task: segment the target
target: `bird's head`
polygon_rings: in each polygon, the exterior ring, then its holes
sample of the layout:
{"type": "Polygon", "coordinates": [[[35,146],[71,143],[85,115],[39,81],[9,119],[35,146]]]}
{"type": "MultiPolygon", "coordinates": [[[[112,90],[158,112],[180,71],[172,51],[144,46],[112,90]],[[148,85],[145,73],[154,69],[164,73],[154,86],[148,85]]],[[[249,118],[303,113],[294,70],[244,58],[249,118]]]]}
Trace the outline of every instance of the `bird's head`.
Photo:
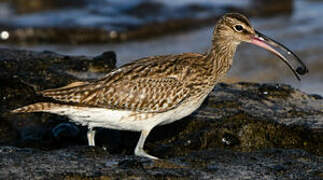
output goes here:
{"type": "Polygon", "coordinates": [[[251,24],[247,17],[241,14],[237,13],[228,13],[219,18],[214,31],[214,41],[219,40],[223,42],[229,42],[235,45],[241,44],[239,43],[244,42],[253,44],[263,48],[271,52],[279,57],[292,71],[298,80],[300,80],[298,75],[302,75],[307,74],[308,70],[305,64],[291,51],[286,47],[279,42],[275,41],[259,32],[254,29],[251,24]],[[291,55],[297,64],[297,67],[295,68],[291,65],[290,60],[284,56],[278,51],[274,48],[278,48],[284,51],[289,55],[291,55]]]}

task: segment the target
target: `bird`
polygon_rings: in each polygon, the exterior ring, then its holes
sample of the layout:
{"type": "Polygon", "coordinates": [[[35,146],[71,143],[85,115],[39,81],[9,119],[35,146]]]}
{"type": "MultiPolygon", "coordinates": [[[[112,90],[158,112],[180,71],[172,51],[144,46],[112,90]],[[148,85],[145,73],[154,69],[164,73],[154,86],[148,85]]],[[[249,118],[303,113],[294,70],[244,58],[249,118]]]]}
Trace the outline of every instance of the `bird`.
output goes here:
{"type": "Polygon", "coordinates": [[[94,146],[95,128],[100,127],[121,130],[135,131],[141,133],[134,151],[135,155],[156,160],[159,158],[149,154],[144,151],[144,146],[146,139],[153,128],[157,126],[168,124],[181,119],[189,115],[198,109],[217,83],[221,81],[232,65],[234,56],[238,45],[243,42],[250,43],[261,47],[271,52],[279,57],[290,69],[299,81],[300,79],[298,75],[303,75],[308,72],[306,65],[291,51],[281,44],[255,30],[247,17],[239,13],[226,13],[218,18],[213,31],[212,47],[206,53],[185,53],[173,55],[169,55],[153,56],[141,58],[115,69],[100,79],[90,82],[76,82],[63,87],[41,91],[39,92],[42,96],[52,98],[55,102],[40,102],[22,107],[11,111],[12,113],[35,112],[47,112],[67,116],[72,122],[88,127],[87,137],[89,146],[94,146]],[[288,59],[280,53],[277,49],[278,48],[284,51],[295,60],[297,64],[297,68],[293,67],[288,59]]]}

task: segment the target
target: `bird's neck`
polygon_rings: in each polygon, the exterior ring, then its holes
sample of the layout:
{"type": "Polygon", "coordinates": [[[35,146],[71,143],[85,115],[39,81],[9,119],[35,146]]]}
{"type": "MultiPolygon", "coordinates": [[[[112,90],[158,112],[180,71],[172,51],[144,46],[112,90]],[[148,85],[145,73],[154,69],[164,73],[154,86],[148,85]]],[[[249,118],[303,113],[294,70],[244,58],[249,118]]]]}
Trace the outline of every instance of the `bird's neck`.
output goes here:
{"type": "Polygon", "coordinates": [[[216,82],[220,81],[223,76],[229,71],[233,62],[233,59],[238,43],[235,43],[227,39],[223,38],[219,38],[215,37],[212,42],[212,48],[209,53],[208,56],[208,60],[210,64],[211,68],[212,77],[212,81],[216,82]]]}

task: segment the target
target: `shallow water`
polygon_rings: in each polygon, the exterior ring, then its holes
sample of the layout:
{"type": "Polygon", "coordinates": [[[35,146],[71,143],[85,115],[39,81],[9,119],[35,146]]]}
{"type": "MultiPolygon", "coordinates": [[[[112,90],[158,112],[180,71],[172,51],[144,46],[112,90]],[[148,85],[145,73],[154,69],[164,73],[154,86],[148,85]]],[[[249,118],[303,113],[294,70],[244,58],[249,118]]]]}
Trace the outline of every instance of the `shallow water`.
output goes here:
{"type": "MultiPolygon", "coordinates": [[[[322,70],[323,66],[323,17],[323,1],[314,1],[296,0],[294,4],[295,10],[293,14],[288,16],[279,16],[268,18],[251,18],[252,23],[256,29],[287,46],[292,50],[308,65],[310,73],[302,78],[302,82],[298,82],[291,72],[287,68],[278,58],[263,50],[252,45],[244,44],[239,47],[235,59],[234,64],[228,76],[228,81],[232,82],[239,81],[268,82],[289,84],[304,91],[323,95],[323,74],[322,70]]],[[[112,50],[117,53],[118,65],[122,65],[135,59],[147,56],[156,55],[174,54],[185,52],[202,52],[207,51],[210,46],[213,27],[209,26],[198,30],[174,34],[147,40],[126,42],[122,43],[91,45],[33,45],[35,46],[0,45],[2,47],[13,47],[40,51],[47,50],[69,55],[81,55],[92,56],[97,55],[105,51],[112,50]]]]}

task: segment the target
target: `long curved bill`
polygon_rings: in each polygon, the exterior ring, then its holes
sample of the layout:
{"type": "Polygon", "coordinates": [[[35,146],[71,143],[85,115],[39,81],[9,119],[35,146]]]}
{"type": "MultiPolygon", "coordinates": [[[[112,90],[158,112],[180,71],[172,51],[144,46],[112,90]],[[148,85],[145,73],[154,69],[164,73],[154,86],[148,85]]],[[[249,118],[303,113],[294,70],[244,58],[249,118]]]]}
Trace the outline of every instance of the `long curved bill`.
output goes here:
{"type": "Polygon", "coordinates": [[[263,48],[273,53],[279,57],[290,69],[294,74],[298,80],[301,80],[299,76],[299,75],[303,75],[307,73],[309,71],[308,70],[306,66],[293,52],[283,45],[278,42],[273,40],[257,31],[256,32],[255,30],[256,34],[252,39],[250,43],[251,43],[258,46],[263,48]],[[273,48],[271,46],[279,48],[284,51],[289,55],[292,55],[297,62],[298,64],[297,68],[295,70],[293,67],[290,63],[288,59],[283,56],[283,55],[273,48]]]}

